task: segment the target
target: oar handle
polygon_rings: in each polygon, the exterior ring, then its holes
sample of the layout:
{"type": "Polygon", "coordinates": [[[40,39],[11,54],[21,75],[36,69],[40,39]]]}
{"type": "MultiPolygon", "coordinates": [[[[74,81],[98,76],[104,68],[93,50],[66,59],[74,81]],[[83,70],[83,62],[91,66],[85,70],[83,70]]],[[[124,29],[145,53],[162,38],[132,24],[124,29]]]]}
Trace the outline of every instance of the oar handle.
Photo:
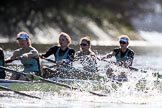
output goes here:
{"type": "Polygon", "coordinates": [[[147,71],[145,70],[139,69],[131,66],[127,66],[129,67],[125,67],[131,70],[138,71],[145,73],[147,73],[147,71]]]}
{"type": "Polygon", "coordinates": [[[55,63],[56,63],[56,61],[43,57],[45,56],[41,56],[39,57],[50,62],[55,63]]]}
{"type": "Polygon", "coordinates": [[[15,59],[11,60],[13,59],[9,59],[4,61],[6,62],[4,63],[10,63],[14,61],[14,60],[18,60],[19,59],[15,59]]]}
{"type": "Polygon", "coordinates": [[[108,61],[104,59],[102,61],[108,62],[108,63],[116,65],[122,67],[132,70],[137,71],[144,72],[142,73],[147,73],[147,71],[145,70],[140,69],[130,66],[125,66],[117,65],[117,63],[113,61],[108,61]]]}
{"type": "MultiPolygon", "coordinates": [[[[39,77],[41,81],[42,81],[55,84],[59,86],[63,86],[63,87],[71,89],[76,89],[68,85],[61,83],[57,82],[47,79],[40,77],[39,77]]],[[[34,74],[34,76],[35,76],[35,75],[34,74]]]]}
{"type": "Polygon", "coordinates": [[[98,93],[91,91],[87,91],[90,93],[94,95],[101,96],[99,97],[104,97],[108,95],[104,94],[98,93]]]}
{"type": "MultiPolygon", "coordinates": [[[[16,59],[11,59],[5,60],[5,63],[10,63],[16,60],[20,60],[24,57],[22,56],[18,57],[14,58],[16,59]]],[[[38,58],[32,57],[29,58],[36,59],[38,58]]]]}
{"type": "MultiPolygon", "coordinates": [[[[131,70],[138,71],[139,71],[143,73],[147,73],[148,71],[140,69],[130,66],[124,66],[124,68],[127,68],[131,70]]],[[[160,74],[158,73],[160,72],[156,72],[152,74],[154,75],[154,76],[158,78],[162,79],[162,75],[160,74]]],[[[104,60],[102,60],[108,62],[109,63],[117,65],[114,63],[116,62],[112,62],[104,60]]],[[[121,67],[123,67],[122,65],[121,67]]]]}

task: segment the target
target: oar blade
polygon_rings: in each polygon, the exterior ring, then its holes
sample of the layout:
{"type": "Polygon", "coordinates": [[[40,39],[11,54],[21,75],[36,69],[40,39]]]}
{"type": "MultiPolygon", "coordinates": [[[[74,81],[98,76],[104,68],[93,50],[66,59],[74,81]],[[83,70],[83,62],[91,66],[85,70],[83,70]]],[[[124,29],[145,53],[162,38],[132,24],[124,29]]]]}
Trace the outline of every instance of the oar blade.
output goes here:
{"type": "Polygon", "coordinates": [[[4,86],[1,86],[0,84],[0,89],[1,89],[14,92],[15,93],[20,95],[25,96],[32,98],[41,99],[40,97],[34,96],[21,92],[14,90],[11,89],[4,86]]]}

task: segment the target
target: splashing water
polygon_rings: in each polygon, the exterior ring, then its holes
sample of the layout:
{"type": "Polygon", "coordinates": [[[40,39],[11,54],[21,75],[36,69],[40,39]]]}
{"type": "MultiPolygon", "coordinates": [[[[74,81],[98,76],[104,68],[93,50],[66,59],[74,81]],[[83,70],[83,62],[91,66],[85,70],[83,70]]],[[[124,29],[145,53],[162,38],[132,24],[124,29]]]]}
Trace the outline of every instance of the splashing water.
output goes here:
{"type": "MultiPolygon", "coordinates": [[[[108,107],[116,108],[123,107],[129,108],[130,107],[134,108],[138,107],[142,108],[146,107],[151,108],[155,107],[158,108],[162,105],[161,98],[162,100],[162,91],[161,84],[162,86],[161,80],[154,77],[152,73],[159,72],[159,74],[161,69],[160,62],[162,59],[160,56],[149,56],[137,55],[137,57],[135,58],[133,67],[137,67],[138,69],[147,70],[147,72],[143,73],[139,71],[131,71],[125,68],[114,66],[114,67],[117,71],[115,72],[120,72],[125,71],[128,75],[128,81],[125,82],[113,81],[106,79],[102,79],[98,82],[93,81],[77,82],[73,83],[72,87],[73,86],[80,88],[81,88],[85,91],[73,90],[61,90],[59,93],[55,91],[44,92],[42,91],[23,91],[26,93],[33,95],[38,96],[42,98],[41,100],[33,99],[14,94],[15,93],[9,92],[0,92],[1,97],[0,98],[0,107],[10,107],[14,108],[14,107],[18,108],[27,107],[57,107],[74,108],[78,108],[87,107],[85,108],[97,107],[101,108],[108,107]],[[106,94],[108,96],[102,97],[100,97],[89,93],[88,91],[94,91],[98,93],[106,94]]],[[[101,61],[98,61],[98,68],[100,75],[106,78],[106,73],[105,73],[109,64],[109,63],[101,61]]],[[[76,61],[75,67],[80,66],[76,61]]],[[[70,84],[72,83],[67,83],[70,84]]]]}

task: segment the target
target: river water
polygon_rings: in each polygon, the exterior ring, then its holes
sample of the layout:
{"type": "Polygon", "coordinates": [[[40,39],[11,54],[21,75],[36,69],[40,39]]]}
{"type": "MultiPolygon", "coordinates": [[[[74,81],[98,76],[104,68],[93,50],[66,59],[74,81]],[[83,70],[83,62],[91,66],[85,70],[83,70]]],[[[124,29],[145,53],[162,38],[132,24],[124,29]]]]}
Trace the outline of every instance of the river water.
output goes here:
{"type": "MultiPolygon", "coordinates": [[[[5,108],[35,108],[52,108],[50,107],[57,108],[109,108],[147,108],[161,108],[162,104],[162,95],[161,84],[157,88],[150,84],[148,84],[148,89],[137,91],[134,87],[136,81],[138,81],[141,76],[146,79],[150,81],[154,81],[150,75],[150,73],[152,73],[156,71],[160,72],[162,67],[161,65],[162,57],[159,55],[147,54],[141,55],[141,54],[135,56],[133,67],[135,67],[139,69],[143,69],[148,71],[148,73],[144,73],[136,72],[130,75],[128,82],[129,83],[124,83],[122,87],[116,91],[111,90],[110,94],[107,93],[108,96],[104,97],[101,97],[93,95],[87,92],[81,92],[77,91],[65,90],[61,91],[61,93],[58,93],[54,91],[46,92],[37,91],[35,92],[30,91],[26,92],[25,93],[41,97],[43,99],[36,99],[30,98],[23,96],[18,95],[11,92],[0,92],[1,97],[0,98],[0,107],[5,108]]],[[[103,69],[106,64],[107,63],[98,62],[101,70],[105,70],[103,69]]],[[[9,51],[4,53],[9,54],[9,51]]],[[[113,61],[114,59],[115,58],[110,59],[113,61]]]]}

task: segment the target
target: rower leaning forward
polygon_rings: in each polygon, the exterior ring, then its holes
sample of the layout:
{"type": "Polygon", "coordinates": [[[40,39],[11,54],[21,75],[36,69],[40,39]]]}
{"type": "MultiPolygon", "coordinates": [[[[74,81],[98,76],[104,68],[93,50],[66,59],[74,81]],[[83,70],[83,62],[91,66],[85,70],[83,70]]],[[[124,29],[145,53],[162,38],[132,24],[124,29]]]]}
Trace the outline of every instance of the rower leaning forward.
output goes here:
{"type": "Polygon", "coordinates": [[[67,33],[63,32],[61,32],[59,36],[59,44],[57,45],[55,45],[51,47],[44,53],[40,54],[40,56],[42,59],[45,58],[50,57],[48,56],[54,55],[54,59],[55,58],[53,61],[55,61],[55,65],[52,67],[44,67],[44,77],[48,78],[51,77],[68,77],[68,75],[66,75],[66,73],[70,67],[65,67],[67,66],[73,61],[75,53],[75,50],[74,49],[69,47],[69,46],[71,43],[71,38],[67,33]]]}
{"type": "Polygon", "coordinates": [[[79,42],[80,48],[80,50],[76,52],[75,58],[75,62],[76,61],[80,63],[77,63],[82,65],[81,67],[83,68],[82,75],[79,76],[82,76],[82,79],[96,79],[97,65],[97,57],[95,53],[92,49],[91,42],[91,40],[89,36],[86,35],[80,38],[80,44],[79,42]]]}
{"type": "MultiPolygon", "coordinates": [[[[23,65],[24,70],[23,71],[23,72],[32,74],[39,75],[40,77],[41,73],[40,64],[39,54],[37,50],[32,46],[30,37],[28,33],[24,32],[20,32],[17,34],[17,38],[16,38],[20,48],[16,49],[13,53],[13,55],[5,60],[6,64],[7,63],[11,62],[15,60],[20,60],[23,65]]],[[[26,76],[20,75],[12,74],[11,79],[18,80],[31,80],[25,77],[26,76]]]]}
{"type": "MultiPolygon", "coordinates": [[[[119,38],[119,42],[120,46],[118,48],[114,48],[112,51],[102,58],[102,60],[110,58],[114,56],[115,56],[116,60],[116,61],[115,65],[126,67],[132,66],[133,61],[134,57],[134,53],[135,54],[133,50],[129,48],[128,49],[129,41],[129,37],[126,35],[121,35],[119,38]]],[[[127,78],[127,74],[125,72],[121,72],[115,75],[116,74],[114,74],[116,70],[115,70],[110,66],[112,65],[110,65],[107,70],[106,74],[108,78],[127,78]]],[[[109,62],[113,64],[115,63],[113,62],[109,62]]]]}

